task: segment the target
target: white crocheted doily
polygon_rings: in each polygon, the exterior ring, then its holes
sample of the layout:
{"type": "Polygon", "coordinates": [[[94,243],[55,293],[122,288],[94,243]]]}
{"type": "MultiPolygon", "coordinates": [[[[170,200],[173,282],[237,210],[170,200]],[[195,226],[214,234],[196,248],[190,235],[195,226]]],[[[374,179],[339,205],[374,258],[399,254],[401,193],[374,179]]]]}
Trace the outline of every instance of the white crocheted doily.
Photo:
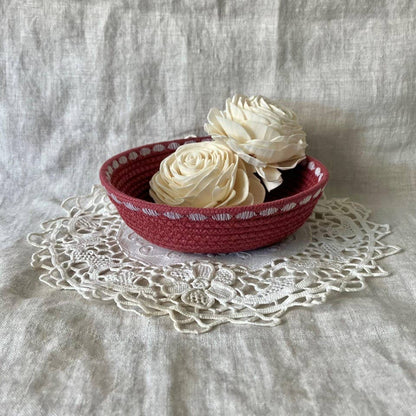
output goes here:
{"type": "Polygon", "coordinates": [[[43,232],[29,234],[28,241],[38,248],[32,259],[32,266],[42,269],[41,281],[55,288],[75,290],[85,298],[114,301],[119,308],[150,316],[168,315],[179,332],[203,333],[222,323],[243,323],[269,326],[279,324],[284,313],[293,306],[309,306],[322,303],[330,292],[357,291],[365,288],[365,277],[386,276],[386,272],[376,263],[378,259],[397,253],[400,248],[382,243],[382,238],[389,234],[389,226],[369,222],[369,210],[347,199],[321,199],[306,224],[293,235],[281,243],[259,250],[221,255],[203,255],[179,253],[160,248],[142,239],[125,225],[101,186],[95,186],[90,195],[70,198],[61,204],[68,214],[42,224],[43,232]]]}

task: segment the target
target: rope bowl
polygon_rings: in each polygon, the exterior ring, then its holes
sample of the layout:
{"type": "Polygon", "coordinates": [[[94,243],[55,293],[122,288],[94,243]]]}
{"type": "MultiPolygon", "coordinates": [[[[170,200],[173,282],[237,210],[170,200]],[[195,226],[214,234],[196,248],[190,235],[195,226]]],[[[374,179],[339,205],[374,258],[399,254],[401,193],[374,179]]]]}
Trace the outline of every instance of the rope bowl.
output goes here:
{"type": "Polygon", "coordinates": [[[283,184],[267,195],[266,201],[261,204],[239,207],[205,208],[174,207],[153,202],[149,195],[149,182],[153,174],[157,172],[161,161],[184,143],[208,141],[211,137],[199,137],[156,143],[131,149],[112,157],[103,164],[100,171],[100,180],[125,223],[134,231],[148,241],[162,247],[182,252],[205,253],[221,253],[246,251],[274,244],[287,237],[303,225],[311,214],[328,180],[328,171],[322,163],[309,156],[294,169],[282,172],[283,184]]]}

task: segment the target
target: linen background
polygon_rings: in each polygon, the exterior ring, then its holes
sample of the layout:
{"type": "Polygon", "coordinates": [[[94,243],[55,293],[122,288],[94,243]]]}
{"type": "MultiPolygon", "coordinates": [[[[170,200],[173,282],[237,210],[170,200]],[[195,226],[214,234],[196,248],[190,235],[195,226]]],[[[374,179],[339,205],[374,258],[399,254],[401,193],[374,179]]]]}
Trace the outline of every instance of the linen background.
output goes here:
{"type": "Polygon", "coordinates": [[[408,415],[416,413],[415,294],[415,259],[416,119],[416,5],[415,1],[267,0],[137,1],[13,0],[0,2],[0,259],[0,414],[9,415],[192,415],[199,414],[262,415],[408,415]],[[374,221],[390,224],[394,233],[387,240],[404,248],[403,252],[380,262],[393,276],[368,280],[369,287],[361,292],[332,297],[322,306],[291,311],[282,325],[271,328],[225,325],[201,336],[185,335],[175,332],[168,318],[146,318],[120,311],[114,305],[87,301],[76,294],[52,290],[38,281],[39,272],[30,268],[31,247],[25,242],[26,233],[39,230],[40,222],[64,214],[59,203],[69,196],[87,193],[98,180],[98,167],[111,155],[142,144],[200,133],[210,107],[222,108],[226,98],[236,93],[261,94],[285,103],[298,113],[309,143],[308,153],[326,163],[331,175],[327,190],[328,197],[349,197],[372,208],[374,221]]]}

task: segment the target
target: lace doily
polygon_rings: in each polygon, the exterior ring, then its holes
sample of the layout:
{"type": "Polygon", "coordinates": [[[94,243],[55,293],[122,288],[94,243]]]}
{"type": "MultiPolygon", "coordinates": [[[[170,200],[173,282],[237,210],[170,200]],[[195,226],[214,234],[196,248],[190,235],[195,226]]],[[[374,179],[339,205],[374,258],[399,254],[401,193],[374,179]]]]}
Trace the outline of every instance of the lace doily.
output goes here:
{"type": "Polygon", "coordinates": [[[279,324],[282,316],[289,308],[296,306],[309,306],[323,303],[330,292],[357,291],[366,287],[365,278],[388,275],[375,261],[399,251],[398,247],[384,244],[381,240],[389,233],[389,226],[369,222],[370,212],[364,207],[347,199],[321,199],[306,224],[293,235],[281,243],[259,250],[222,255],[198,255],[173,252],[153,245],[132,232],[123,222],[101,186],[95,186],[90,195],[70,198],[62,204],[68,215],[42,223],[43,232],[29,234],[28,241],[39,249],[32,256],[32,267],[43,269],[39,280],[54,288],[75,290],[86,299],[114,301],[119,308],[150,316],[168,315],[179,332],[203,333],[222,323],[252,324],[269,326],[279,324]]]}

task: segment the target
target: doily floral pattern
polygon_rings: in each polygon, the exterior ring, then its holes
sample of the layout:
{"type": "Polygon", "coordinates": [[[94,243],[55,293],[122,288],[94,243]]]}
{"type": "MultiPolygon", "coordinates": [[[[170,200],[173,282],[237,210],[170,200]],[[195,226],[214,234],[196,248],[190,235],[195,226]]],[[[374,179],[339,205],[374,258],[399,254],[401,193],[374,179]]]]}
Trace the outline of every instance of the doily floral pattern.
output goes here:
{"type": "Polygon", "coordinates": [[[90,195],[70,198],[62,204],[68,215],[42,223],[43,232],[28,235],[28,241],[38,249],[32,256],[32,266],[43,270],[39,280],[54,288],[75,290],[86,299],[96,299],[115,302],[119,308],[148,316],[169,316],[178,332],[205,333],[221,323],[240,323],[270,326],[279,324],[283,315],[293,306],[308,306],[323,303],[330,292],[357,291],[365,288],[365,277],[386,276],[387,272],[376,263],[379,259],[397,253],[400,249],[381,241],[389,232],[389,225],[382,225],[369,221],[370,210],[347,199],[323,199],[319,201],[312,215],[302,229],[286,241],[271,247],[257,251],[225,255],[188,255],[157,248],[139,238],[132,238],[127,247],[123,239],[132,234],[124,224],[102,187],[95,186],[90,195]],[[157,253],[149,257],[149,252],[157,253]]]}

